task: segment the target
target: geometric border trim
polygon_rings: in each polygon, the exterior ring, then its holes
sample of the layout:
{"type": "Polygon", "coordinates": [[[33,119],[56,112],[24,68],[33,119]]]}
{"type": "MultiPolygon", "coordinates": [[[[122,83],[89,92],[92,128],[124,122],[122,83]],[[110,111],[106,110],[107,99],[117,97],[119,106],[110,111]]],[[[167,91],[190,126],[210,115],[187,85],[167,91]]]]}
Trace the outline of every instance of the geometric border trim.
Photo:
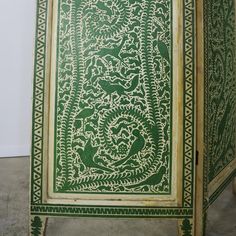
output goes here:
{"type": "Polygon", "coordinates": [[[89,206],[85,206],[63,205],[46,204],[44,205],[31,205],[31,214],[34,215],[62,216],[82,216],[87,217],[91,216],[102,217],[128,217],[153,218],[161,216],[165,216],[169,218],[173,217],[174,218],[178,218],[192,217],[193,213],[193,209],[189,208],[153,208],[147,207],[149,208],[143,207],[112,207],[108,206],[100,207],[93,206],[93,207],[89,206]]]}
{"type": "Polygon", "coordinates": [[[184,122],[183,126],[184,138],[183,142],[184,146],[183,148],[184,152],[183,165],[183,207],[192,207],[194,202],[193,200],[194,188],[194,171],[195,149],[195,137],[194,133],[195,127],[195,108],[194,104],[195,96],[195,48],[195,2],[192,0],[184,0],[184,7],[183,28],[184,36],[183,34],[184,45],[184,49],[183,53],[184,57],[184,122]]]}
{"type": "Polygon", "coordinates": [[[34,87],[33,96],[33,110],[32,133],[32,137],[31,170],[31,203],[42,203],[43,169],[43,130],[44,118],[43,114],[44,108],[44,91],[45,87],[46,67],[46,63],[47,47],[46,49],[47,41],[47,31],[48,9],[48,0],[37,0],[37,15],[36,32],[35,51],[34,82],[33,89],[34,87]]]}

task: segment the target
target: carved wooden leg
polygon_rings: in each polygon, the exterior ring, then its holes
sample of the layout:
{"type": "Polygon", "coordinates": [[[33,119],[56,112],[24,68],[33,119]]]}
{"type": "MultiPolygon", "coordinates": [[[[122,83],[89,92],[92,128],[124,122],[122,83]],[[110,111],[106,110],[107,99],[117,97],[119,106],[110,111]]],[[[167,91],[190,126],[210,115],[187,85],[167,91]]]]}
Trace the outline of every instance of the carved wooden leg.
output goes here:
{"type": "Polygon", "coordinates": [[[191,218],[184,218],[186,219],[179,220],[178,223],[178,235],[181,236],[194,236],[194,234],[193,219],[191,218]]]}
{"type": "Polygon", "coordinates": [[[236,196],[236,177],[234,177],[232,182],[233,186],[233,192],[236,196]]]}
{"type": "Polygon", "coordinates": [[[46,236],[46,232],[47,222],[48,219],[46,217],[42,216],[32,215],[30,221],[30,230],[29,235],[32,236],[46,236]]]}

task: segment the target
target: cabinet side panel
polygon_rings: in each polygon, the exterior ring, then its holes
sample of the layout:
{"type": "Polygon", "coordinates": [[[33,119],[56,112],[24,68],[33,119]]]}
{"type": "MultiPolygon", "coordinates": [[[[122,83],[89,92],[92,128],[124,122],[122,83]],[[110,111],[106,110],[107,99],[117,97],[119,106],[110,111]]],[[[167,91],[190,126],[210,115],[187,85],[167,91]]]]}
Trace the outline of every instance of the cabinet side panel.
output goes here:
{"type": "Polygon", "coordinates": [[[205,58],[205,96],[204,94],[205,118],[204,124],[205,130],[204,144],[205,146],[205,158],[207,167],[209,190],[210,194],[216,191],[217,188],[222,185],[227,177],[232,174],[232,172],[235,168],[235,132],[236,128],[235,105],[235,87],[236,83],[235,78],[235,1],[233,0],[226,1],[216,0],[204,1],[204,6],[205,12],[204,16],[205,58]]]}

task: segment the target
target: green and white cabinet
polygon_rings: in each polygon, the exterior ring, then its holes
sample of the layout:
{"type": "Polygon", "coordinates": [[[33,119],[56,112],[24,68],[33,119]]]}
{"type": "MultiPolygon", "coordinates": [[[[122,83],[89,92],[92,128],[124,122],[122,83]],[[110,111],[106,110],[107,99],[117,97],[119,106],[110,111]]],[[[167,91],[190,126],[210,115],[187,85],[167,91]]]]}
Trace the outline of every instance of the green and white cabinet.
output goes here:
{"type": "Polygon", "coordinates": [[[178,235],[203,235],[207,208],[236,174],[235,143],[236,120],[235,101],[236,93],[235,66],[235,4],[234,0],[64,0],[37,0],[37,22],[35,52],[35,68],[33,102],[32,148],[31,165],[31,202],[30,233],[34,236],[43,234],[46,217],[71,217],[177,218],[179,223],[178,235]]]}

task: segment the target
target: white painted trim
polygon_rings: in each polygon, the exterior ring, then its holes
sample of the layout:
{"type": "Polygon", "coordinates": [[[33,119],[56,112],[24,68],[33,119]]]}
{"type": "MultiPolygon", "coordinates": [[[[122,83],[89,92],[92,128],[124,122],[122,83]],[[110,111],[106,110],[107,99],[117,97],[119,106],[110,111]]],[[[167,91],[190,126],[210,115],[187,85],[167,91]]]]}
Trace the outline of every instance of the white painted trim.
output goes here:
{"type": "Polygon", "coordinates": [[[7,157],[24,156],[29,156],[30,154],[30,149],[29,145],[26,145],[22,146],[3,146],[1,147],[0,145],[0,158],[3,157],[7,157]]]}

